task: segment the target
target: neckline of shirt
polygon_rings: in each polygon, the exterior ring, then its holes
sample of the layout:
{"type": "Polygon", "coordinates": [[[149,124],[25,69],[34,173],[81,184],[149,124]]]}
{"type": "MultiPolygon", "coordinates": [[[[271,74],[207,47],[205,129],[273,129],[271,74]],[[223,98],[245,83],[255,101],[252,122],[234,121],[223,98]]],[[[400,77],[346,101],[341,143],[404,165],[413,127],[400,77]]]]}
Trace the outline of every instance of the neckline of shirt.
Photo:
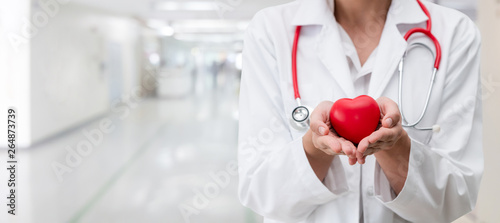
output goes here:
{"type": "Polygon", "coordinates": [[[374,65],[375,58],[378,50],[378,46],[372,51],[367,60],[362,67],[357,52],[357,51],[351,38],[350,37],[340,24],[339,25],[337,21],[337,26],[340,32],[341,41],[344,51],[346,58],[353,66],[352,66],[355,70],[355,75],[353,78],[353,82],[360,78],[367,75],[372,73],[374,65]]]}

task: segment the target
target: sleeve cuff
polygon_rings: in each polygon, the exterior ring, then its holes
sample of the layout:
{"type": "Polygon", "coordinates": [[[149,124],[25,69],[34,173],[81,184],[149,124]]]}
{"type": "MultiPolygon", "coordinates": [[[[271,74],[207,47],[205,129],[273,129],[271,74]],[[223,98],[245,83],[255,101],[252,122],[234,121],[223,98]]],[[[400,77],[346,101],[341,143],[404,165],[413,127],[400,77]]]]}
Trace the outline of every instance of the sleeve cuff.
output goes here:
{"type": "Polygon", "coordinates": [[[310,165],[303,147],[302,137],[300,137],[292,142],[291,148],[293,153],[294,163],[297,168],[297,176],[300,176],[301,181],[316,199],[320,203],[324,203],[333,200],[349,191],[347,179],[340,158],[336,156],[333,161],[325,179],[324,183],[319,180],[310,165]]]}

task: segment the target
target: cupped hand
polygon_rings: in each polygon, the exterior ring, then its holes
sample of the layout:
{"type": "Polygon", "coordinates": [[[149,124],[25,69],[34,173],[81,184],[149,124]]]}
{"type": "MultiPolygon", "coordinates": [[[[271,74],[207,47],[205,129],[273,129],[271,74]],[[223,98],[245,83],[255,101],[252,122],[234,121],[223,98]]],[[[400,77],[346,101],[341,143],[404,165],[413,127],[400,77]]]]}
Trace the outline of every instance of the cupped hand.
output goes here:
{"type": "Polygon", "coordinates": [[[337,135],[332,127],[329,116],[330,112],[333,102],[329,101],[324,101],[319,104],[314,110],[311,115],[310,120],[310,129],[312,132],[312,140],[314,147],[320,150],[329,155],[346,155],[349,157],[349,161],[350,165],[354,165],[357,161],[356,154],[356,148],[353,143],[337,135]]]}
{"type": "Polygon", "coordinates": [[[375,132],[361,140],[357,147],[356,154],[357,161],[361,164],[364,164],[366,156],[374,154],[382,150],[392,150],[397,148],[405,143],[409,142],[409,138],[401,124],[401,116],[397,103],[386,97],[382,97],[377,100],[381,113],[381,117],[379,127],[375,132]]]}

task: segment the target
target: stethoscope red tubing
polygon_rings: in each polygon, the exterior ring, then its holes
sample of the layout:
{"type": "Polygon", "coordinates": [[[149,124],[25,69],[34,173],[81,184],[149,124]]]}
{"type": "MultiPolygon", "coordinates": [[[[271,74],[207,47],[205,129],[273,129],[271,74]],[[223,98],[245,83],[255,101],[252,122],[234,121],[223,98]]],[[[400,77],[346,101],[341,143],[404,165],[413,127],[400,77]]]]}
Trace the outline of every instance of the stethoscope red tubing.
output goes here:
{"type": "MultiPolygon", "coordinates": [[[[416,0],[420,6],[422,10],[428,18],[426,26],[426,29],[420,28],[414,28],[410,30],[406,33],[404,38],[406,42],[413,34],[417,33],[421,33],[425,35],[433,41],[436,51],[436,56],[434,66],[435,70],[439,69],[440,64],[441,60],[441,47],[439,42],[435,36],[431,33],[432,25],[432,20],[430,14],[428,10],[425,6],[420,0],[416,0]]],[[[292,53],[292,75],[294,91],[294,96],[296,100],[301,98],[298,85],[297,74],[297,58],[298,44],[301,30],[302,26],[297,26],[295,32],[294,40],[293,44],[292,53]]]]}

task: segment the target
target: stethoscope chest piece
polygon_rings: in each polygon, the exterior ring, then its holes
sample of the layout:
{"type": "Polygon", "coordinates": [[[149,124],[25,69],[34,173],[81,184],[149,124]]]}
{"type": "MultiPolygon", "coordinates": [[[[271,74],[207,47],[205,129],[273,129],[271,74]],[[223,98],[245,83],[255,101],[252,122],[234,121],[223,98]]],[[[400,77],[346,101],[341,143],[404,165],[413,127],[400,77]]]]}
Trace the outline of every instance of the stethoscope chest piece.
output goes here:
{"type": "Polygon", "coordinates": [[[297,106],[293,111],[290,119],[290,123],[293,128],[299,131],[304,131],[308,129],[310,124],[310,120],[309,119],[312,112],[312,109],[305,106],[297,106]]]}
{"type": "Polygon", "coordinates": [[[309,110],[304,106],[299,106],[295,108],[292,113],[292,119],[297,122],[302,122],[307,121],[310,115],[309,110]]]}

